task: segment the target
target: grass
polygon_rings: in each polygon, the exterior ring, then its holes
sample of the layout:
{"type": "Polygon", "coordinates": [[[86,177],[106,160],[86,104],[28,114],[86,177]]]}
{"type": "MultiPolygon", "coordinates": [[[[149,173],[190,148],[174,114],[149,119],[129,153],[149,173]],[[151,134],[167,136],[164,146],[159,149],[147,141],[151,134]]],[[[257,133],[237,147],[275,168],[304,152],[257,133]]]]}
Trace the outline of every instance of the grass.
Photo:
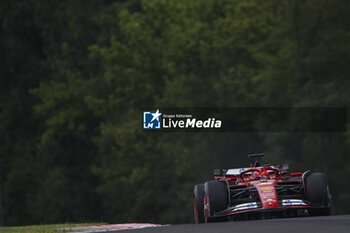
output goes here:
{"type": "Polygon", "coordinates": [[[70,231],[60,229],[65,228],[79,226],[98,225],[102,225],[107,223],[81,223],[79,224],[60,224],[42,225],[22,226],[20,226],[0,227],[0,233],[50,233],[61,233],[68,232],[70,231]]]}

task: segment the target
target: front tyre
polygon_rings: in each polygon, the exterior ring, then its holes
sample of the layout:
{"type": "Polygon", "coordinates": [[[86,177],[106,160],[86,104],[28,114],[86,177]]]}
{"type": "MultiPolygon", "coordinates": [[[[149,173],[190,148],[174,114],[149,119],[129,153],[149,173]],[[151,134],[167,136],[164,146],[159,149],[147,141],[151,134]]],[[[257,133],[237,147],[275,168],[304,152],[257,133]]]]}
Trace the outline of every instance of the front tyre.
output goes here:
{"type": "Polygon", "coordinates": [[[198,184],[194,186],[194,217],[195,221],[197,224],[206,222],[205,221],[204,218],[204,184],[198,184]]]}
{"type": "Polygon", "coordinates": [[[313,173],[308,176],[307,176],[305,180],[306,184],[306,190],[307,198],[314,207],[308,211],[313,216],[330,215],[330,196],[327,181],[326,175],[323,173],[313,173]]]}
{"type": "Polygon", "coordinates": [[[227,208],[228,206],[228,194],[227,189],[225,183],[217,181],[209,181],[204,184],[204,219],[206,223],[211,222],[220,221],[224,219],[220,218],[215,218],[213,217],[216,212],[221,211],[227,208]]]}

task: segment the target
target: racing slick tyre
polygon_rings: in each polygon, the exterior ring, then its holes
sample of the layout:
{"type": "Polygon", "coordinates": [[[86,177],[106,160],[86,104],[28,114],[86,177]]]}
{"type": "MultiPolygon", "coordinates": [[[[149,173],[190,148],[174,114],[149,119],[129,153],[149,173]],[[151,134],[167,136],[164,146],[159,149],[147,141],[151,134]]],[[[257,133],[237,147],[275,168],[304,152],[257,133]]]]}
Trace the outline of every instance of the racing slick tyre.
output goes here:
{"type": "Polygon", "coordinates": [[[227,191],[226,186],[223,182],[215,181],[209,181],[204,184],[204,219],[206,223],[211,222],[222,221],[226,219],[219,217],[213,217],[214,213],[221,211],[227,208],[228,206],[228,195],[227,191]]]}
{"type": "Polygon", "coordinates": [[[205,221],[204,218],[204,184],[198,184],[194,186],[194,215],[195,221],[197,224],[206,222],[205,221]]]}
{"type": "Polygon", "coordinates": [[[321,173],[313,173],[308,176],[307,176],[305,180],[306,184],[306,190],[307,198],[315,208],[310,209],[309,212],[312,216],[330,215],[330,206],[329,208],[330,196],[327,181],[325,174],[321,173]]]}

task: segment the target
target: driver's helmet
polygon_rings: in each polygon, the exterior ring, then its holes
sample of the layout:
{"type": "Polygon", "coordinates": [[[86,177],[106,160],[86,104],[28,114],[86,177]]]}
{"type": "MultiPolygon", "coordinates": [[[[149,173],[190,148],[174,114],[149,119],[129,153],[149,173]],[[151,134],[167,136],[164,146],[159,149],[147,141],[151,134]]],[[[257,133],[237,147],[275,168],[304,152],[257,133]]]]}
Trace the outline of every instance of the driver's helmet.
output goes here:
{"type": "Polygon", "coordinates": [[[261,173],[258,171],[254,171],[252,175],[252,177],[255,181],[256,180],[261,178],[261,173]]]}
{"type": "Polygon", "coordinates": [[[264,170],[262,173],[262,177],[266,179],[269,179],[269,174],[268,170],[264,170]]]}

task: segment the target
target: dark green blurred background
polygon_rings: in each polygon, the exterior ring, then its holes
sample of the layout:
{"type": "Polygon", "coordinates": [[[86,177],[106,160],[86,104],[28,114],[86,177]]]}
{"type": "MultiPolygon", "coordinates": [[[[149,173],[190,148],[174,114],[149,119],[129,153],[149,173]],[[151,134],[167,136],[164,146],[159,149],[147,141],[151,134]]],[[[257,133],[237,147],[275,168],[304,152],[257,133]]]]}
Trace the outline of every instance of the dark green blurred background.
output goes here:
{"type": "Polygon", "coordinates": [[[253,152],[265,152],[267,162],[280,163],[289,162],[292,170],[312,169],[325,172],[328,176],[334,203],[334,214],[350,213],[350,179],[349,133],[192,133],[149,133],[141,130],[141,109],[146,106],[156,109],[166,107],[347,107],[350,102],[350,0],[267,0],[263,1],[239,0],[89,0],[64,0],[58,1],[36,0],[0,0],[0,12],[0,158],[1,218],[5,225],[90,221],[129,222],[184,223],[192,221],[192,191],[194,184],[210,179],[214,168],[247,166],[246,154],[253,152]]]}

